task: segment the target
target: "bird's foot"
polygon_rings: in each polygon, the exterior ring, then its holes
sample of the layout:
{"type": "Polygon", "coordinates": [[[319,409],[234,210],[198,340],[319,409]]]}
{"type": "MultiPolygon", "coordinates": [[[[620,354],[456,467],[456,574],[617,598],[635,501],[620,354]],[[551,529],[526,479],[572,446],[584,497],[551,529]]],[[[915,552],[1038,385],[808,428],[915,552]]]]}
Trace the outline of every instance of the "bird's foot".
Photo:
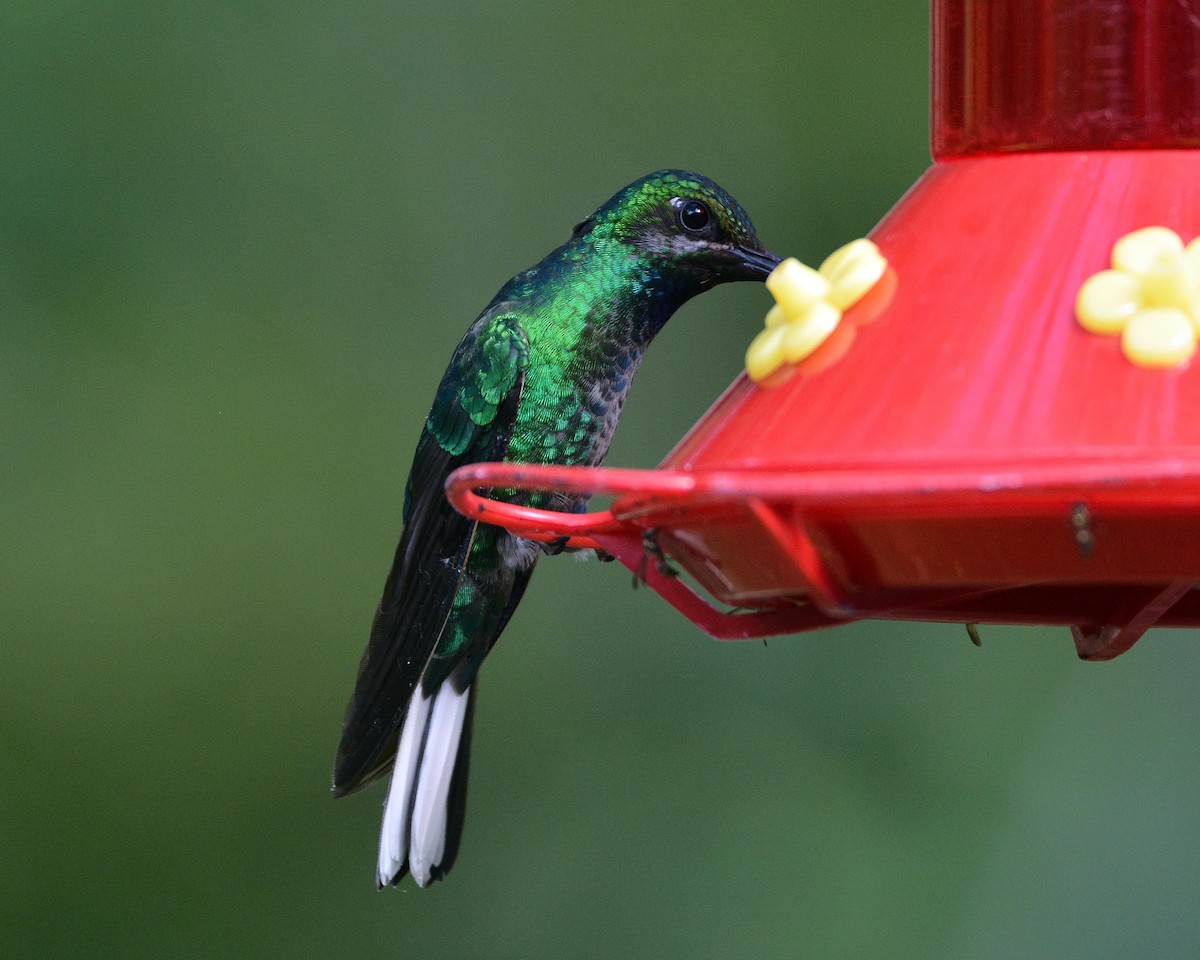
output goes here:
{"type": "Polygon", "coordinates": [[[679,577],[679,571],[671,565],[657,538],[657,532],[653,527],[645,531],[642,538],[643,554],[637,570],[634,575],[633,586],[636,589],[640,583],[647,583],[648,563],[653,558],[656,571],[663,577],[679,577]]]}

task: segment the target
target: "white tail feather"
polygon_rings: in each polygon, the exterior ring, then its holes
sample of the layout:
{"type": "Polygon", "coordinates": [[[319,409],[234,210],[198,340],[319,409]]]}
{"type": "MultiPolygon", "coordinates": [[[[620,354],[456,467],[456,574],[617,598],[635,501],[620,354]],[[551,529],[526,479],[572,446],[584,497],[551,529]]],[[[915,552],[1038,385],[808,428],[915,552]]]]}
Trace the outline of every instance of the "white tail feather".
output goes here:
{"type": "Polygon", "coordinates": [[[416,781],[416,794],[412,809],[409,859],[411,872],[418,885],[424,887],[430,882],[432,870],[441,863],[445,850],[449,792],[457,757],[470,695],[470,687],[458,693],[450,680],[444,681],[435,696],[416,781]]]}
{"type": "Polygon", "coordinates": [[[386,801],[380,839],[377,873],[378,886],[383,887],[392,882],[402,869],[407,856],[409,840],[409,811],[432,698],[427,697],[418,689],[412,698],[399,741],[391,780],[386,801]]]}

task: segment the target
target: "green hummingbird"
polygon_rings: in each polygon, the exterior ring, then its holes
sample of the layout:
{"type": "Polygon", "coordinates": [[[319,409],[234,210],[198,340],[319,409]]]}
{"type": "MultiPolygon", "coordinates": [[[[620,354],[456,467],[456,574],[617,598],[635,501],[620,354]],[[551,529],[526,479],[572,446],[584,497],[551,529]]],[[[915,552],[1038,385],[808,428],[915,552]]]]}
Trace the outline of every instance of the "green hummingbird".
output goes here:
{"type": "MultiPolygon", "coordinates": [[[[402,532],[347,709],[333,774],[333,794],[345,797],[392,770],[383,818],[377,869],[377,885],[397,884],[409,870],[420,887],[443,877],[455,860],[462,830],[476,673],[513,614],[540,554],[561,551],[562,544],[540,544],[460,515],[447,502],[443,487],[451,471],[465,464],[486,461],[599,466],[609,447],[627,392],[647,346],[676,310],[694,296],[726,281],[764,279],[780,259],[763,248],[743,208],[713,180],[684,170],[663,170],[636,180],[575,226],[567,242],[505,284],[470,327],[450,359],[418,443],[405,491],[402,532]]],[[[582,511],[588,497],[497,491],[502,499],[567,511],[582,511]]]]}

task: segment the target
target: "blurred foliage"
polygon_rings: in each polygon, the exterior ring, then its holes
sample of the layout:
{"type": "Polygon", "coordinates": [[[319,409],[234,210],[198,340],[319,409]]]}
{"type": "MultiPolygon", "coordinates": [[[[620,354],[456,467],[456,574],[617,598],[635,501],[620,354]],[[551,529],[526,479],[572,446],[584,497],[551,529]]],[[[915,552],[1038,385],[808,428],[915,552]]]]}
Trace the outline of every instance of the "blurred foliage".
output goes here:
{"type": "MultiPolygon", "coordinates": [[[[438,376],[461,331],[503,280],[562,241],[573,222],[631,179],[663,165],[691,166],[721,180],[752,213],[767,244],[810,261],[871,227],[926,166],[927,10],[921,0],[851,0],[838,4],[481,4],[68,2],[8,4],[0,15],[0,379],[5,601],[0,699],[0,953],[6,957],[1081,957],[1190,956],[1197,946],[1198,650],[1194,633],[1156,632],[1114,664],[1079,664],[1064,630],[985,630],[981,651],[957,627],[875,624],[745,646],[710,642],[617,567],[546,561],[483,678],[466,840],[452,878],[432,890],[374,893],[371,876],[382,789],[334,805],[326,792],[341,713],[397,534],[403,475],[438,376]]],[[[652,349],[609,462],[653,465],[731,379],[767,303],[762,289],[738,284],[689,304],[652,349]]]]}

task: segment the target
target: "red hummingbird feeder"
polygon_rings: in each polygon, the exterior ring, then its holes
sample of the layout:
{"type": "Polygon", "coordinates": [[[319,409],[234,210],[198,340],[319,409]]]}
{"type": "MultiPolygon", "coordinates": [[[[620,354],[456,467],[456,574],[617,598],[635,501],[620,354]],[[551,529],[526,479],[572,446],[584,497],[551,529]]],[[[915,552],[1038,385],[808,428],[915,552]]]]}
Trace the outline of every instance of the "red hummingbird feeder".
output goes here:
{"type": "Polygon", "coordinates": [[[1081,658],[1107,660],[1128,649],[1149,626],[1200,626],[1200,404],[1200,362],[1150,370],[1129,362],[1116,339],[1088,332],[1074,316],[1083,281],[1108,266],[1115,240],[1149,225],[1166,225],[1186,239],[1200,235],[1200,10],[1176,0],[933,0],[932,166],[869,235],[890,263],[888,302],[836,360],[770,386],[739,378],[655,471],[483,464],[461,468],[447,482],[448,495],[460,511],[527,537],[604,548],[714,638],[735,639],[798,632],[870,618],[986,623],[1070,625],[1081,658]],[[499,487],[615,494],[609,510],[570,515],[499,503],[476,492],[499,487]],[[648,550],[654,547],[730,610],[716,607],[648,550]]]}

